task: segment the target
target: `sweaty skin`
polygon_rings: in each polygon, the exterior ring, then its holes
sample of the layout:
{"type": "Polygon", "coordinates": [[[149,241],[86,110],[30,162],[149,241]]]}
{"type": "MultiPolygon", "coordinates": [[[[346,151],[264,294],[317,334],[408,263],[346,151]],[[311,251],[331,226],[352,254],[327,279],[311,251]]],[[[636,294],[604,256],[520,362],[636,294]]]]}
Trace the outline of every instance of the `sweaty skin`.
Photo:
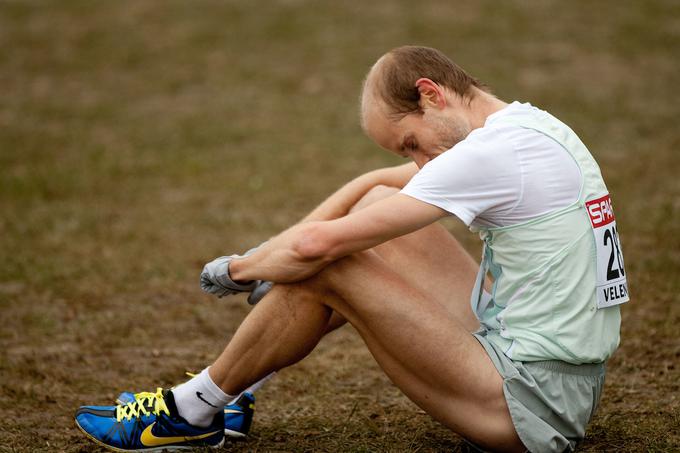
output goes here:
{"type": "MultiPolygon", "coordinates": [[[[329,202],[317,210],[326,221],[313,216],[278,235],[252,255],[234,261],[230,269],[234,280],[270,279],[278,284],[248,315],[223,353],[210,369],[210,376],[226,393],[235,394],[271,372],[293,364],[306,357],[329,329],[332,314],[336,313],[354,326],[383,370],[408,397],[441,423],[484,448],[501,451],[524,451],[515,431],[502,390],[502,379],[481,346],[470,333],[477,324],[468,302],[477,267],[454,238],[433,222],[447,215],[443,210],[398,193],[390,193],[344,216],[351,204],[329,202]]],[[[507,105],[484,91],[473,89],[471,100],[457,96],[428,79],[417,80],[421,111],[395,119],[386,114],[381,102],[367,102],[365,97],[370,96],[370,77],[364,96],[363,124],[368,135],[382,147],[414,161],[418,168],[445,152],[472,130],[483,125],[488,115],[507,105]]],[[[353,184],[338,201],[354,200],[363,190],[353,184]]],[[[360,204],[370,192],[359,199],[360,204]]]]}

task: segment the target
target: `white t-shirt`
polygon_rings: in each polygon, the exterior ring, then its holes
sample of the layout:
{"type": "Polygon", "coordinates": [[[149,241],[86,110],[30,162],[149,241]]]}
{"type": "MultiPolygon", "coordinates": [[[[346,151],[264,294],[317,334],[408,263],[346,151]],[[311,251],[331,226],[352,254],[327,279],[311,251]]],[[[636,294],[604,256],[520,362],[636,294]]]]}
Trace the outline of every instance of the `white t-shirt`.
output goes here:
{"type": "Polygon", "coordinates": [[[466,225],[476,227],[502,227],[518,224],[570,205],[578,199],[582,178],[579,168],[567,151],[552,139],[533,130],[507,124],[501,120],[507,116],[518,115],[536,108],[527,103],[514,102],[503,109],[488,116],[484,126],[474,130],[463,140],[447,151],[426,164],[400,192],[441,208],[460,218],[466,225]]]}

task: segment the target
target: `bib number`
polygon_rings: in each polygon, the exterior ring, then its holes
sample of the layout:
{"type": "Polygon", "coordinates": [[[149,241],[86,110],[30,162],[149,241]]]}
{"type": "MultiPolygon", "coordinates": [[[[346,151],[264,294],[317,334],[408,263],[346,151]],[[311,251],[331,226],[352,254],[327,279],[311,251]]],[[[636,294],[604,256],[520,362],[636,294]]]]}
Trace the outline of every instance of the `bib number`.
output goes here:
{"type": "Polygon", "coordinates": [[[606,195],[586,202],[586,209],[591,222],[596,246],[597,262],[597,305],[598,309],[604,308],[624,303],[629,301],[628,288],[622,251],[620,244],[610,196],[606,195]]]}

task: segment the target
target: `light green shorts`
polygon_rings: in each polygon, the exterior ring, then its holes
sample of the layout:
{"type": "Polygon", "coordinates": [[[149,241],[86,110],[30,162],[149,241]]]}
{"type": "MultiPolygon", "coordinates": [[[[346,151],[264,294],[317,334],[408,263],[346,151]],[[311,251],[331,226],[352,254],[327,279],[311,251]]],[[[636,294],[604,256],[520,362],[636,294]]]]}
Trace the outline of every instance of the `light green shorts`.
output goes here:
{"type": "Polygon", "coordinates": [[[535,453],[573,451],[577,443],[583,439],[586,425],[592,418],[599,402],[605,379],[605,363],[575,365],[560,361],[521,362],[512,360],[505,355],[502,350],[487,340],[484,331],[473,334],[484,348],[504,380],[503,389],[514,426],[521,440],[530,452],[535,453]]]}

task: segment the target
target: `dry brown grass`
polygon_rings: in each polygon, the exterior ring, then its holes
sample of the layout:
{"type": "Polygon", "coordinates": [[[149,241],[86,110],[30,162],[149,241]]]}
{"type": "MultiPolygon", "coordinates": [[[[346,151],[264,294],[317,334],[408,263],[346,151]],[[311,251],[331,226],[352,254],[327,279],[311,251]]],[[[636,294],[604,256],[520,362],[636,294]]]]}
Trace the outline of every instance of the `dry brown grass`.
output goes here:
{"type": "MultiPolygon", "coordinates": [[[[215,357],[248,310],[241,299],[216,301],[200,293],[196,278],[203,262],[224,252],[241,251],[287,227],[342,182],[368,169],[396,162],[364,138],[357,123],[356,99],[364,72],[377,56],[397,44],[416,43],[439,47],[493,87],[501,98],[527,100],[556,114],[578,131],[600,162],[616,204],[633,301],[624,308],[622,346],[611,361],[602,405],[581,449],[585,451],[680,451],[680,281],[680,180],[676,152],[678,148],[680,8],[674,1],[584,2],[417,2],[380,0],[361,3],[288,1],[253,4],[247,1],[0,2],[0,290],[0,451],[94,450],[73,426],[72,412],[83,403],[104,403],[122,389],[148,389],[178,382],[185,369],[198,369],[215,357]]],[[[284,372],[259,393],[255,426],[249,441],[231,446],[234,451],[433,451],[466,449],[460,440],[423,415],[386,380],[351,329],[347,327],[326,339],[308,360],[284,372]]],[[[450,229],[477,255],[475,238],[453,223],[450,229]]]]}

